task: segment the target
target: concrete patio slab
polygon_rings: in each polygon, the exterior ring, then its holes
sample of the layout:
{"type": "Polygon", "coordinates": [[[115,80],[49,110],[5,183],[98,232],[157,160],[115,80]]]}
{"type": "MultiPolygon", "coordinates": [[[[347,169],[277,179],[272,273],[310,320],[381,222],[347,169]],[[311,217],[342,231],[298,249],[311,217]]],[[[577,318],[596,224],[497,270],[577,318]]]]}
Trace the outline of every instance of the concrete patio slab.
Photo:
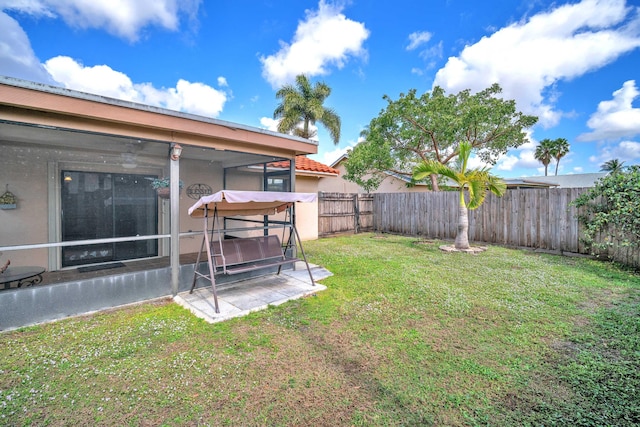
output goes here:
{"type": "Polygon", "coordinates": [[[217,290],[220,313],[215,313],[215,306],[211,286],[197,288],[193,293],[185,292],[180,293],[173,298],[175,302],[191,311],[194,315],[210,323],[214,323],[245,315],[252,312],[265,309],[270,305],[279,305],[287,301],[304,297],[327,289],[319,281],[333,274],[320,266],[310,265],[312,275],[316,283],[313,287],[304,263],[297,263],[293,270],[283,270],[280,275],[272,274],[221,285],[217,290]]]}

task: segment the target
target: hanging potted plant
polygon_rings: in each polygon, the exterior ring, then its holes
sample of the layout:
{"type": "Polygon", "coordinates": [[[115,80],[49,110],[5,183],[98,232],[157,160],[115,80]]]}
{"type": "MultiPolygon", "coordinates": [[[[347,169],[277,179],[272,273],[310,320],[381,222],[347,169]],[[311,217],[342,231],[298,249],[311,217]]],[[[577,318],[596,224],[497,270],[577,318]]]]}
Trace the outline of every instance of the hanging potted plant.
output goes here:
{"type": "MultiPolygon", "coordinates": [[[[162,178],[156,178],[151,181],[151,185],[156,191],[159,197],[167,200],[170,196],[170,180],[167,176],[162,178]]],[[[183,181],[179,179],[179,191],[181,191],[184,185],[183,181]]]]}
{"type": "Polygon", "coordinates": [[[17,197],[12,193],[8,190],[8,185],[7,183],[5,193],[0,196],[0,209],[15,209],[17,206],[17,197]]]}

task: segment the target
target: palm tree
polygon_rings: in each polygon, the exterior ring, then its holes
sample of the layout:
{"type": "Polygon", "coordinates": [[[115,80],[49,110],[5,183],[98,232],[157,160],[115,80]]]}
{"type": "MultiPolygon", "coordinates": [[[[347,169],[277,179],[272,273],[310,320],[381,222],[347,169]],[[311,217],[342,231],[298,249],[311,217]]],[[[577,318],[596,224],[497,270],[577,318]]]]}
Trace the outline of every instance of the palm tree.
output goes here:
{"type": "Polygon", "coordinates": [[[317,132],[309,127],[317,122],[321,123],[329,132],[334,144],[339,144],[341,125],[341,119],[333,110],[322,105],[331,92],[331,88],[324,83],[316,82],[313,86],[305,75],[297,75],[295,85],[285,85],[277,91],[276,98],[282,100],[274,112],[274,119],[282,119],[278,125],[278,131],[282,133],[290,133],[308,139],[316,136],[317,132]]]}
{"type": "Polygon", "coordinates": [[[486,168],[478,169],[467,169],[468,160],[472,150],[472,145],[467,142],[461,142],[459,146],[459,171],[448,166],[432,160],[426,160],[414,169],[413,176],[414,180],[421,180],[432,174],[444,176],[458,184],[460,190],[457,232],[455,242],[455,249],[464,250],[470,248],[468,237],[468,209],[476,209],[483,203],[488,191],[498,196],[502,196],[506,190],[506,185],[504,181],[491,173],[486,168]],[[468,203],[465,198],[465,192],[469,194],[468,203]]]}
{"type": "Polygon", "coordinates": [[[536,148],[534,156],[536,160],[540,161],[544,165],[545,169],[545,176],[549,175],[548,174],[548,165],[550,164],[552,156],[551,152],[553,144],[553,141],[549,139],[543,139],[540,143],[536,148]]]}
{"type": "Polygon", "coordinates": [[[570,147],[568,141],[564,138],[558,138],[552,141],[552,146],[551,155],[556,159],[556,163],[555,174],[557,177],[559,163],[561,158],[565,156],[569,151],[570,147]]]}
{"type": "Polygon", "coordinates": [[[624,161],[620,161],[619,159],[611,159],[601,165],[601,171],[607,172],[612,175],[615,174],[622,172],[624,169],[624,161]]]}

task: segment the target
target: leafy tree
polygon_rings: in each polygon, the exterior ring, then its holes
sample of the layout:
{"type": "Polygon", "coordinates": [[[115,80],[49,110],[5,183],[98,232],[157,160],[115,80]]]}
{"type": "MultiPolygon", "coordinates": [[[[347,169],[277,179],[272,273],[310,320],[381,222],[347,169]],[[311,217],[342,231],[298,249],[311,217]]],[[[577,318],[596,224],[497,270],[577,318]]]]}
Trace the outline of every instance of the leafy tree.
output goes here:
{"type": "MultiPolygon", "coordinates": [[[[346,173],[344,178],[353,182],[370,191],[378,187],[387,174],[411,177],[413,168],[422,162],[431,161],[446,165],[459,154],[460,142],[468,142],[482,161],[494,165],[499,156],[527,141],[524,129],[531,127],[537,122],[537,117],[525,115],[516,110],[515,101],[498,98],[501,88],[497,83],[490,87],[475,94],[466,89],[457,94],[446,95],[441,87],[436,86],[432,91],[419,96],[414,89],[394,100],[385,95],[387,106],[368,126],[362,134],[364,140],[351,150],[345,163],[346,173]]],[[[428,177],[434,190],[439,190],[436,175],[428,177]]]]}
{"type": "Polygon", "coordinates": [[[584,225],[584,242],[593,248],[605,249],[611,246],[615,240],[623,246],[639,247],[640,243],[640,166],[636,165],[618,173],[607,175],[598,181],[595,186],[574,200],[573,204],[578,207],[584,208],[578,216],[579,221],[584,225]]]}
{"type": "Polygon", "coordinates": [[[561,158],[568,154],[570,147],[568,141],[564,138],[558,138],[552,141],[551,155],[556,159],[555,175],[557,176],[558,172],[559,163],[561,158]]]}
{"type": "Polygon", "coordinates": [[[549,175],[548,174],[548,166],[551,162],[552,156],[551,152],[553,143],[551,139],[543,139],[536,148],[534,155],[535,159],[539,161],[544,165],[545,169],[545,176],[549,175]]]}
{"type": "Polygon", "coordinates": [[[413,175],[415,179],[419,180],[431,175],[441,175],[455,182],[459,188],[459,202],[457,232],[455,242],[455,248],[461,250],[470,248],[468,236],[468,210],[478,208],[484,201],[488,191],[499,196],[503,195],[506,190],[506,183],[499,178],[489,173],[488,169],[468,169],[468,160],[473,148],[471,143],[466,141],[460,143],[458,148],[459,156],[459,171],[434,160],[427,160],[415,167],[413,175]],[[465,197],[465,192],[468,193],[468,202],[465,197]]]}
{"type": "Polygon", "coordinates": [[[322,82],[316,82],[313,86],[305,75],[297,75],[295,85],[285,85],[277,91],[276,98],[282,100],[274,112],[274,119],[282,119],[278,125],[278,132],[287,133],[291,132],[295,135],[305,138],[312,138],[318,133],[309,126],[317,122],[321,123],[329,132],[334,144],[338,144],[341,131],[341,120],[334,110],[323,106],[324,102],[331,92],[331,88],[322,82]]]}
{"type": "Polygon", "coordinates": [[[610,174],[615,174],[621,172],[626,168],[622,165],[624,165],[624,161],[620,161],[619,159],[611,159],[602,164],[600,170],[604,172],[608,172],[610,174]]]}

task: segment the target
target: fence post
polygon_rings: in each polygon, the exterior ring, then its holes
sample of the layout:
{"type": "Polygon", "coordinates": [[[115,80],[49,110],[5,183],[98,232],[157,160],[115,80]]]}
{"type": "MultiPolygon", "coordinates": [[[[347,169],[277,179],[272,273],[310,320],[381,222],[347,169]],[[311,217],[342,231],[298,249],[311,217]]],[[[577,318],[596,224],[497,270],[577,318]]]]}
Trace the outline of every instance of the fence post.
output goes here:
{"type": "Polygon", "coordinates": [[[359,234],[359,226],[360,222],[359,215],[359,202],[358,193],[357,193],[353,195],[354,211],[354,230],[355,234],[359,234]]]}

